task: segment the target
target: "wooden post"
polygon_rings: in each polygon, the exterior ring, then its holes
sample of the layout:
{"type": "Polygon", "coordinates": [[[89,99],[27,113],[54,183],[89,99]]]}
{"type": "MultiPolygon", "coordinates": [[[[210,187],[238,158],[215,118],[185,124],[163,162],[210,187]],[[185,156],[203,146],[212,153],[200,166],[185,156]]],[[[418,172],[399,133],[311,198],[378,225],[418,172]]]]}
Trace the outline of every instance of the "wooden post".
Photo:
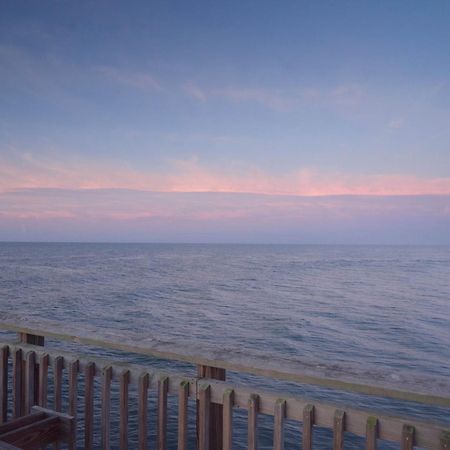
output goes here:
{"type": "Polygon", "coordinates": [[[311,403],[305,406],[303,413],[303,429],[302,434],[303,450],[312,450],[313,435],[314,413],[314,407],[311,403]]]}
{"type": "Polygon", "coordinates": [[[130,372],[128,369],[124,369],[120,375],[120,394],[119,398],[120,412],[120,422],[119,426],[120,444],[120,450],[124,450],[128,449],[128,422],[129,408],[128,404],[129,400],[129,392],[130,372]]]}
{"type": "Polygon", "coordinates": [[[234,397],[234,393],[233,389],[229,388],[224,391],[223,397],[223,450],[232,450],[233,424],[233,413],[234,397]]]}
{"type": "Polygon", "coordinates": [[[248,450],[257,450],[258,446],[257,445],[257,419],[259,411],[259,396],[256,394],[251,394],[248,400],[248,444],[247,446],[248,450]]]}
{"type": "MultiPolygon", "coordinates": [[[[25,333],[19,332],[18,335],[18,339],[20,343],[40,346],[44,346],[45,342],[44,336],[40,336],[32,334],[25,333]]],[[[39,405],[39,363],[36,362],[34,372],[34,381],[35,387],[33,403],[35,405],[39,405]]],[[[22,392],[25,393],[25,377],[24,379],[25,371],[25,362],[24,360],[23,367],[22,392]]],[[[23,398],[23,403],[25,400],[23,398]]]]}
{"type": "MultiPolygon", "coordinates": [[[[209,444],[211,450],[223,450],[223,406],[219,404],[211,403],[210,407],[209,428],[209,444]]],[[[197,365],[197,374],[199,378],[204,378],[215,379],[225,381],[226,377],[226,370],[220,368],[201,365],[197,365]]],[[[197,401],[197,446],[199,449],[199,419],[198,412],[199,406],[197,401]]]]}
{"type": "Polygon", "coordinates": [[[210,432],[211,428],[210,422],[211,414],[211,389],[210,385],[206,384],[199,384],[198,391],[198,421],[197,425],[198,439],[198,450],[211,450],[211,444],[210,440],[211,434],[210,432]]]}
{"type": "Polygon", "coordinates": [[[343,450],[344,446],[344,442],[345,420],[345,412],[341,410],[336,410],[334,418],[333,435],[333,450],[343,450]]]}
{"type": "Polygon", "coordinates": [[[0,348],[0,424],[7,422],[8,402],[8,367],[9,347],[5,345],[0,348]]]}
{"type": "Polygon", "coordinates": [[[373,416],[369,416],[367,419],[366,426],[366,450],[376,450],[377,448],[378,426],[378,422],[377,418],[373,416]]]}
{"type": "Polygon", "coordinates": [[[183,380],[180,384],[179,388],[178,401],[178,450],[186,450],[187,446],[188,424],[188,408],[189,386],[189,381],[183,380]]]}
{"type": "Polygon", "coordinates": [[[274,419],[274,433],[273,450],[284,450],[284,421],[286,414],[286,401],[283,399],[278,399],[275,404],[274,419]]]}
{"type": "Polygon", "coordinates": [[[407,424],[403,425],[402,433],[401,446],[401,450],[413,450],[414,444],[414,437],[415,431],[414,427],[407,424]]]}

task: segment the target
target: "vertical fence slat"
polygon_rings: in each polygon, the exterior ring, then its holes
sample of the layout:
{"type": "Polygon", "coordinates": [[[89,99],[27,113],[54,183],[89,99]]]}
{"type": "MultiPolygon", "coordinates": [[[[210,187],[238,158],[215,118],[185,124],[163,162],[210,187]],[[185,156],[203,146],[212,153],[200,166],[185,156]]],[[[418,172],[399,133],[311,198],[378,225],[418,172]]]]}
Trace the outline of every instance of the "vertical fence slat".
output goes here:
{"type": "Polygon", "coordinates": [[[377,418],[373,416],[369,416],[367,419],[366,428],[366,450],[375,450],[377,449],[378,427],[378,420],[377,418]]]}
{"type": "Polygon", "coordinates": [[[414,442],[414,434],[415,432],[414,427],[409,425],[405,424],[402,429],[401,448],[401,450],[413,450],[414,442]]]}
{"type": "Polygon", "coordinates": [[[13,418],[19,418],[22,414],[22,365],[22,349],[15,349],[13,353],[13,414],[13,418]]]}
{"type": "Polygon", "coordinates": [[[223,395],[223,441],[222,450],[232,450],[233,423],[233,415],[234,397],[234,393],[233,389],[226,389],[223,395]]]}
{"type": "Polygon", "coordinates": [[[110,446],[110,422],[111,400],[111,392],[112,370],[112,366],[108,366],[103,369],[102,384],[102,403],[101,426],[101,434],[102,450],[109,450],[110,446]]]}
{"type": "Polygon", "coordinates": [[[39,372],[39,379],[38,388],[39,392],[38,399],[38,404],[42,407],[47,408],[47,399],[48,381],[48,377],[49,355],[44,353],[40,359],[39,372]]]}
{"type": "Polygon", "coordinates": [[[3,345],[0,349],[0,394],[1,398],[0,405],[0,424],[7,422],[8,402],[8,364],[9,348],[7,345],[3,345]]]}
{"type": "Polygon", "coordinates": [[[189,386],[189,382],[185,380],[180,383],[178,397],[178,450],[186,450],[187,444],[188,420],[188,406],[189,386]]]}
{"type": "Polygon", "coordinates": [[[273,446],[274,450],[284,450],[284,420],[286,416],[286,401],[283,399],[278,399],[275,404],[274,417],[274,429],[273,446]]]}
{"type": "Polygon", "coordinates": [[[34,407],[35,395],[35,375],[36,359],[36,355],[34,351],[29,351],[26,356],[25,379],[25,414],[29,414],[33,405],[34,407]]]}
{"type": "Polygon", "coordinates": [[[120,375],[120,390],[119,395],[120,421],[119,425],[120,445],[120,450],[127,450],[128,446],[128,416],[129,386],[130,374],[129,370],[125,369],[120,375]]]}
{"type": "Polygon", "coordinates": [[[144,373],[140,375],[138,385],[138,446],[139,450],[147,450],[147,428],[148,406],[148,399],[149,377],[149,373],[144,373]]]}
{"type": "MultiPolygon", "coordinates": [[[[210,408],[209,431],[210,434],[209,439],[209,443],[212,450],[220,450],[222,447],[223,437],[223,407],[221,404],[211,403],[210,408]]],[[[198,378],[203,378],[214,379],[224,381],[226,380],[226,370],[222,368],[212,366],[198,365],[197,368],[197,374],[198,378]]]]}
{"type": "Polygon", "coordinates": [[[168,381],[169,381],[167,377],[163,377],[158,380],[158,396],[157,403],[158,401],[157,434],[157,450],[166,450],[167,426],[167,405],[168,385],[168,381]]]}
{"type": "Polygon", "coordinates": [[[302,450],[312,450],[313,435],[314,415],[314,407],[311,403],[305,406],[303,413],[303,419],[302,442],[302,450]]]}
{"type": "Polygon", "coordinates": [[[54,382],[54,407],[56,412],[61,412],[62,408],[62,374],[64,362],[64,358],[61,356],[57,356],[54,360],[53,368],[54,382]]]}
{"type": "Polygon", "coordinates": [[[198,390],[199,399],[198,408],[199,408],[198,415],[198,450],[210,450],[210,422],[211,400],[211,388],[209,384],[200,384],[198,390]]]}
{"type": "MultiPolygon", "coordinates": [[[[78,381],[79,361],[75,360],[69,363],[68,371],[69,383],[69,400],[68,411],[69,415],[73,416],[75,422],[73,426],[76,434],[77,426],[77,416],[78,394],[78,381]]],[[[76,447],[76,442],[70,442],[68,446],[69,450],[74,450],[76,447]]]]}
{"type": "Polygon", "coordinates": [[[336,410],[334,417],[333,436],[333,450],[343,450],[344,441],[345,419],[345,412],[341,410],[336,410]]]}
{"type": "Polygon", "coordinates": [[[259,410],[259,396],[255,394],[251,394],[248,401],[248,450],[257,450],[257,418],[259,410]]]}
{"type": "Polygon", "coordinates": [[[443,431],[440,440],[440,450],[450,450],[450,432],[447,432],[443,431]]]}
{"type": "MultiPolygon", "coordinates": [[[[62,375],[64,363],[64,358],[61,356],[57,356],[54,360],[53,368],[54,384],[54,407],[55,411],[60,412],[62,411],[62,384],[63,380],[62,379],[62,375]]],[[[56,450],[60,449],[60,443],[54,443],[52,447],[56,450]]]]}
{"type": "Polygon", "coordinates": [[[88,450],[92,449],[93,443],[93,430],[94,408],[94,385],[95,367],[95,363],[89,362],[85,369],[85,396],[84,401],[85,405],[85,438],[84,436],[85,443],[84,448],[88,450]]]}

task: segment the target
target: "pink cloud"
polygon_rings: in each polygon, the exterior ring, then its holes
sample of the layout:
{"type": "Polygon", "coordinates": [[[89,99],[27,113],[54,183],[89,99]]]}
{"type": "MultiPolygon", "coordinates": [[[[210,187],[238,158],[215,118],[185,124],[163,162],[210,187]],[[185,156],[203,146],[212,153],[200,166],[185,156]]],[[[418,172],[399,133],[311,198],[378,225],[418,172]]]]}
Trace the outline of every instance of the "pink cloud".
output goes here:
{"type": "Polygon", "coordinates": [[[210,167],[200,163],[197,159],[171,161],[169,168],[160,172],[134,168],[120,161],[95,161],[77,158],[67,158],[59,161],[56,155],[36,156],[29,154],[23,154],[19,156],[0,157],[0,191],[10,191],[19,189],[42,188],[75,189],[126,189],[161,192],[218,192],[305,196],[350,195],[423,195],[428,194],[441,195],[450,194],[450,178],[426,177],[404,174],[375,174],[363,175],[325,172],[312,168],[300,168],[281,175],[276,175],[255,166],[232,165],[224,168],[210,167]]]}

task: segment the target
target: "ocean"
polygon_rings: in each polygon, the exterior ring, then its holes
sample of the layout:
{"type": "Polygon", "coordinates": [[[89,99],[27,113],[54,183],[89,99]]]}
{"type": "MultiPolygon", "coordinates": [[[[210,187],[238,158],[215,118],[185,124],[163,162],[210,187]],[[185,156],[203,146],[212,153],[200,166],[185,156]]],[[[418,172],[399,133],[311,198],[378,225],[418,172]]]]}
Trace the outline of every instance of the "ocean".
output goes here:
{"type": "MultiPolygon", "coordinates": [[[[422,377],[450,378],[450,247],[377,246],[232,245],[29,243],[0,243],[0,310],[25,317],[44,318],[64,323],[75,322],[103,329],[134,330],[167,342],[181,342],[185,345],[216,347],[241,355],[254,352],[274,358],[281,357],[323,363],[339,373],[341,367],[370,378],[381,372],[395,378],[397,372],[408,373],[419,387],[422,377]]],[[[448,410],[339,393],[230,373],[232,381],[253,384],[335,402],[346,401],[391,412],[405,412],[416,417],[450,421],[448,410]]],[[[245,417],[237,416],[236,448],[245,448],[245,417]]],[[[287,424],[286,448],[298,448],[298,431],[295,424],[287,424]]],[[[261,448],[271,448],[271,438],[268,433],[261,432],[261,448]]],[[[328,433],[318,434],[319,448],[327,448],[328,433]]],[[[360,448],[361,441],[356,439],[346,442],[349,448],[360,448]]],[[[146,359],[129,356],[129,361],[142,363],[146,359]]],[[[169,447],[177,436],[169,435],[169,447]]],[[[386,443],[383,448],[399,448],[386,443]]]]}

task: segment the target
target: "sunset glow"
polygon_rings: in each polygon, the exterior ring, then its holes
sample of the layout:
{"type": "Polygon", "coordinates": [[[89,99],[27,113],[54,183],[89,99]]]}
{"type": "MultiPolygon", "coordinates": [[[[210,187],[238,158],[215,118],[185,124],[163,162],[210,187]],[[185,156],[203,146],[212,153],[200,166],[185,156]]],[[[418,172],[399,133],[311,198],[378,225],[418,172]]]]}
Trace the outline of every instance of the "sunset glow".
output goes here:
{"type": "MultiPolygon", "coordinates": [[[[248,230],[255,227],[254,241],[276,240],[276,229],[299,230],[288,235],[301,242],[302,230],[327,222],[327,231],[312,241],[340,239],[345,219],[356,225],[363,215],[388,242],[398,224],[418,223],[405,242],[415,242],[422,232],[434,242],[449,242],[450,166],[450,112],[449,5],[442,2],[410,8],[407,2],[393,9],[382,3],[361,8],[348,5],[307,5],[302,2],[281,6],[231,4],[219,11],[210,5],[184,5],[169,11],[162,5],[145,6],[133,10],[118,2],[113,9],[95,1],[90,8],[82,4],[31,3],[25,14],[13,1],[6,4],[0,19],[0,240],[56,239],[54,230],[62,231],[58,239],[84,239],[96,221],[105,220],[112,240],[160,239],[169,228],[173,230],[165,239],[183,240],[183,232],[192,227],[186,236],[194,241],[248,240],[248,230]],[[137,221],[154,221],[152,232],[136,232],[137,221]],[[38,237],[29,230],[41,230],[38,237]]],[[[370,242],[369,233],[360,240],[370,242]]]]}

